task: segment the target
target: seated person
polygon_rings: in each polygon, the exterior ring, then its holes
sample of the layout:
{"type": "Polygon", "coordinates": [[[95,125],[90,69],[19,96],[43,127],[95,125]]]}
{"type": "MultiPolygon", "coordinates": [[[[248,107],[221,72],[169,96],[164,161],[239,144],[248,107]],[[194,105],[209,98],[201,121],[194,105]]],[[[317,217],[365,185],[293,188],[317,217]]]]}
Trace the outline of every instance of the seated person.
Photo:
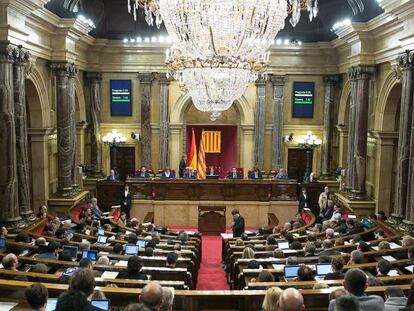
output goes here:
{"type": "Polygon", "coordinates": [[[313,271],[312,270],[309,266],[305,265],[300,265],[299,269],[298,270],[298,275],[296,279],[296,281],[313,281],[314,279],[313,271]]]}
{"type": "Polygon", "coordinates": [[[99,207],[97,203],[98,202],[97,198],[92,198],[91,200],[91,204],[90,206],[92,214],[92,219],[102,219],[100,218],[104,217],[104,213],[102,211],[99,207]]]}
{"type": "Polygon", "coordinates": [[[329,273],[325,275],[324,280],[332,280],[343,279],[344,277],[343,269],[345,264],[343,257],[339,256],[335,256],[337,257],[333,257],[331,262],[332,268],[332,272],[329,273]]]}
{"type": "Polygon", "coordinates": [[[382,276],[387,276],[389,272],[390,272],[392,267],[390,262],[388,260],[384,259],[380,259],[377,264],[376,269],[377,273],[377,277],[382,276]]]}
{"type": "Polygon", "coordinates": [[[128,262],[126,271],[122,271],[117,277],[119,279],[132,279],[143,280],[147,280],[147,279],[146,275],[141,272],[142,266],[142,260],[140,257],[136,256],[131,256],[128,260],[128,262]]]}
{"type": "Polygon", "coordinates": [[[215,171],[215,170],[214,166],[210,166],[208,172],[207,170],[207,175],[210,176],[214,176],[218,175],[215,171]]]}
{"type": "Polygon", "coordinates": [[[235,167],[233,167],[227,176],[228,179],[240,179],[242,178],[241,173],[240,175],[235,167]]]}
{"type": "Polygon", "coordinates": [[[183,178],[188,179],[197,179],[197,172],[193,169],[195,168],[189,167],[187,167],[185,171],[184,176],[183,178]]]}
{"type": "Polygon", "coordinates": [[[116,175],[114,170],[112,169],[110,170],[110,174],[111,175],[107,176],[107,180],[110,181],[116,181],[118,180],[118,176],[116,175]]]}
{"type": "Polygon", "coordinates": [[[167,254],[166,261],[166,267],[169,268],[176,268],[176,266],[178,259],[179,256],[178,255],[176,252],[171,252],[167,254]]]}
{"type": "Polygon", "coordinates": [[[281,168],[277,174],[275,175],[274,179],[287,179],[289,178],[287,172],[283,169],[285,168],[281,168]]]}
{"type": "MultiPolygon", "coordinates": [[[[19,264],[18,257],[14,254],[9,254],[2,258],[2,264],[5,270],[18,271],[17,268],[19,264]]],[[[4,275],[3,278],[22,281],[28,281],[27,277],[23,275],[4,275]]]]}
{"type": "Polygon", "coordinates": [[[307,177],[306,175],[305,182],[309,183],[313,182],[317,182],[317,179],[314,172],[311,172],[307,177]]]}
{"type": "Polygon", "coordinates": [[[175,175],[173,171],[171,171],[168,167],[162,172],[161,177],[163,179],[174,179],[175,177],[175,175]]]}
{"type": "Polygon", "coordinates": [[[48,216],[48,210],[46,205],[43,205],[39,208],[38,212],[36,216],[39,218],[47,218],[48,216]]]}
{"type": "Polygon", "coordinates": [[[50,241],[48,245],[47,246],[47,251],[38,255],[36,255],[36,258],[43,259],[53,260],[57,260],[58,258],[58,253],[60,245],[59,242],[55,241],[50,241]]]}
{"type": "Polygon", "coordinates": [[[33,283],[28,287],[26,288],[25,293],[26,300],[29,305],[31,310],[46,310],[46,308],[48,297],[48,291],[46,287],[42,284],[38,283],[33,283]]]}
{"type": "Polygon", "coordinates": [[[144,167],[143,165],[139,171],[138,170],[135,177],[140,178],[149,178],[150,176],[150,175],[146,169],[145,165],[144,167]]]}
{"type": "Polygon", "coordinates": [[[249,174],[248,178],[251,179],[261,179],[263,178],[262,175],[261,171],[257,168],[254,168],[253,170],[249,172],[249,174]]]}

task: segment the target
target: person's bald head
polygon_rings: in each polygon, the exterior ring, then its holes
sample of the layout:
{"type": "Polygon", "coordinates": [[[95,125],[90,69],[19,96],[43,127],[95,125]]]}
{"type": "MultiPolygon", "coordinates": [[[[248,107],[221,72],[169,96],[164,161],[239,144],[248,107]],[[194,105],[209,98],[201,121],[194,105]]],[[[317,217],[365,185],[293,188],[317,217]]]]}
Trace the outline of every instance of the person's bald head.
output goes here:
{"type": "Polygon", "coordinates": [[[149,283],[149,284],[145,286],[142,290],[140,298],[140,302],[144,304],[146,306],[150,308],[158,310],[160,307],[162,303],[163,292],[162,288],[159,284],[155,283],[149,283]]]}
{"type": "Polygon", "coordinates": [[[305,310],[304,300],[302,295],[297,289],[291,288],[287,288],[289,289],[284,290],[280,298],[279,303],[279,307],[281,311],[300,311],[305,310]]]}

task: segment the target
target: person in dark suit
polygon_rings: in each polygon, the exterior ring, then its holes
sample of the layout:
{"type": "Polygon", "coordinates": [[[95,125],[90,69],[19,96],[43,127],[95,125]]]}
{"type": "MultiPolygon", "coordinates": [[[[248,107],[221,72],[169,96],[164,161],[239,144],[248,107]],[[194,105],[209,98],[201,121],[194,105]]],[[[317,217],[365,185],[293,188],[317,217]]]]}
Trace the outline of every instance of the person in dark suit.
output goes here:
{"type": "Polygon", "coordinates": [[[142,166],[140,170],[136,176],[138,178],[149,178],[150,176],[150,175],[147,171],[145,166],[142,166]]]}
{"type": "Polygon", "coordinates": [[[121,214],[123,211],[126,215],[127,219],[130,219],[130,211],[132,203],[132,196],[129,190],[129,185],[127,184],[125,184],[124,189],[121,194],[120,204],[121,206],[121,214]]]}
{"type": "Polygon", "coordinates": [[[231,171],[228,175],[227,178],[230,179],[241,179],[242,177],[238,172],[236,168],[234,166],[231,171]]]}
{"type": "Polygon", "coordinates": [[[249,179],[261,179],[263,178],[262,175],[261,171],[257,168],[255,168],[250,172],[249,173],[249,179]]]}
{"type": "Polygon", "coordinates": [[[118,181],[119,179],[117,175],[116,175],[114,170],[112,169],[110,170],[110,174],[111,175],[107,176],[107,180],[110,181],[118,181]]]}
{"type": "Polygon", "coordinates": [[[301,211],[305,208],[310,208],[310,199],[308,194],[307,193],[306,188],[303,188],[302,191],[302,193],[300,194],[298,199],[299,203],[299,211],[301,211]]]}
{"type": "Polygon", "coordinates": [[[173,171],[172,171],[168,168],[167,168],[162,172],[161,177],[163,179],[174,179],[175,177],[175,175],[173,171]]]}
{"type": "Polygon", "coordinates": [[[142,280],[146,280],[147,278],[145,274],[141,272],[142,264],[142,260],[140,257],[136,256],[133,256],[129,257],[126,271],[122,271],[117,277],[119,279],[129,279],[142,280]]]}
{"type": "Polygon", "coordinates": [[[314,182],[318,182],[314,172],[311,172],[307,177],[306,175],[305,182],[310,183],[314,182]]]}
{"type": "Polygon", "coordinates": [[[243,217],[242,217],[237,209],[233,209],[232,212],[233,219],[232,226],[233,237],[239,237],[244,233],[245,229],[245,222],[243,217]]]}
{"type": "Polygon", "coordinates": [[[189,179],[197,179],[197,173],[194,169],[194,168],[191,167],[187,167],[186,172],[185,170],[184,177],[182,178],[189,179]]]}
{"type": "Polygon", "coordinates": [[[186,169],[186,165],[185,156],[183,156],[179,164],[179,177],[182,178],[184,177],[184,174],[186,169]]]}
{"type": "Polygon", "coordinates": [[[357,224],[356,223],[354,219],[348,219],[346,222],[347,228],[346,235],[350,235],[360,233],[364,231],[363,227],[357,224]]]}

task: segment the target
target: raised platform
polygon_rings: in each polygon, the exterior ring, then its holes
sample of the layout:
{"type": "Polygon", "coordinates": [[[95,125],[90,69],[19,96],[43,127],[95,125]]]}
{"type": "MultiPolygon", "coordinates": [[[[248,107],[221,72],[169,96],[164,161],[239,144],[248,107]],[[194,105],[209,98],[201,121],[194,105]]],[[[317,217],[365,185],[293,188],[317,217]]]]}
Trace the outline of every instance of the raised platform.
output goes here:
{"type": "Polygon", "coordinates": [[[363,200],[353,200],[349,198],[345,195],[341,193],[337,192],[336,196],[341,203],[352,211],[355,215],[360,216],[364,216],[369,215],[375,213],[376,207],[376,203],[374,200],[367,198],[369,199],[363,200]]]}
{"type": "Polygon", "coordinates": [[[163,201],[153,200],[133,200],[133,205],[131,209],[131,217],[135,217],[139,220],[142,221],[148,212],[154,212],[155,216],[154,222],[158,225],[165,226],[193,226],[198,227],[198,205],[205,205],[217,206],[222,205],[226,206],[226,226],[231,227],[232,217],[231,213],[232,209],[237,208],[245,219],[246,226],[259,227],[268,226],[268,213],[274,213],[281,224],[294,219],[298,209],[298,201],[273,201],[263,202],[241,201],[189,201],[167,200],[163,201]]]}

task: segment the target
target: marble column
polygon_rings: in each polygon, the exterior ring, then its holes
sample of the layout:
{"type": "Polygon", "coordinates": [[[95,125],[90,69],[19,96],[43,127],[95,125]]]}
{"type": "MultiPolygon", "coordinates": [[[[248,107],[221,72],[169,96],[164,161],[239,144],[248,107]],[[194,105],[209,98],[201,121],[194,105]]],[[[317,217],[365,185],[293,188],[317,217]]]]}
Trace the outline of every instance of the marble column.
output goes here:
{"type": "Polygon", "coordinates": [[[272,138],[272,169],[278,169],[282,167],[283,141],[283,100],[285,80],[285,76],[277,76],[273,75],[270,79],[272,83],[273,87],[273,99],[272,138]]]}
{"type": "Polygon", "coordinates": [[[151,145],[152,141],[151,136],[152,136],[151,125],[151,87],[154,77],[152,73],[140,73],[138,76],[140,82],[141,88],[141,151],[141,165],[150,168],[151,166],[151,145]]]}
{"type": "Polygon", "coordinates": [[[70,98],[72,91],[69,81],[77,71],[75,65],[67,63],[52,63],[52,68],[56,77],[56,86],[57,114],[57,137],[58,159],[58,195],[63,196],[69,196],[72,194],[73,186],[73,170],[72,168],[74,159],[75,149],[76,124],[74,124],[75,114],[75,102],[74,98],[70,98]]]}
{"type": "Polygon", "coordinates": [[[70,127],[70,131],[71,139],[73,147],[71,150],[71,173],[72,191],[78,191],[78,182],[77,178],[78,172],[77,151],[77,128],[76,121],[75,84],[75,78],[78,72],[78,71],[74,64],[73,64],[70,69],[68,73],[68,86],[67,90],[68,98],[68,102],[70,109],[70,120],[71,122],[70,127]]]}
{"type": "Polygon", "coordinates": [[[92,171],[91,173],[92,177],[103,177],[102,168],[102,150],[100,128],[101,97],[101,89],[102,73],[95,73],[89,72],[85,75],[90,82],[90,114],[91,116],[90,125],[91,141],[90,139],[91,147],[91,167],[92,171]]]}
{"type": "MultiPolygon", "coordinates": [[[[262,79],[258,79],[255,84],[256,84],[256,103],[255,126],[255,158],[254,165],[259,169],[263,169],[264,163],[264,149],[265,117],[265,113],[266,105],[265,96],[266,80],[262,79]]],[[[249,170],[251,167],[245,167],[244,170],[249,170]]]]}
{"type": "Polygon", "coordinates": [[[394,210],[392,217],[397,223],[403,220],[406,215],[408,188],[410,153],[411,130],[412,122],[414,82],[414,51],[406,51],[406,52],[398,56],[397,60],[402,72],[401,80],[402,88],[400,111],[398,146],[396,168],[396,180],[395,189],[394,210]]]}
{"type": "Polygon", "coordinates": [[[15,117],[14,92],[13,85],[13,47],[3,43],[0,47],[0,137],[0,200],[1,204],[0,213],[0,223],[9,225],[16,224],[21,219],[19,211],[18,192],[17,161],[16,163],[16,140],[15,117]]]}
{"type": "Polygon", "coordinates": [[[414,95],[414,50],[403,52],[398,58],[398,62],[402,70],[402,75],[401,80],[402,84],[402,88],[399,129],[397,170],[395,190],[395,203],[393,216],[397,219],[405,218],[404,222],[413,232],[414,222],[414,171],[414,111],[413,107],[414,95]]]}
{"type": "Polygon", "coordinates": [[[168,162],[168,143],[169,123],[168,100],[168,92],[169,82],[165,74],[161,74],[160,77],[160,137],[160,158],[159,167],[162,169],[170,166],[168,162]]]}
{"type": "Polygon", "coordinates": [[[31,202],[30,179],[30,169],[28,151],[27,117],[26,105],[25,82],[25,68],[29,60],[29,52],[19,47],[14,49],[13,58],[14,58],[13,71],[14,100],[15,112],[16,142],[16,158],[18,187],[18,200],[20,215],[25,218],[29,218],[33,213],[31,202]]]}
{"type": "Polygon", "coordinates": [[[345,184],[343,190],[346,192],[350,192],[352,185],[353,164],[354,144],[354,133],[355,113],[356,109],[357,89],[357,84],[358,84],[356,72],[352,67],[348,72],[348,76],[350,81],[350,99],[348,121],[348,132],[347,155],[347,168],[346,173],[345,184]]]}
{"type": "Polygon", "coordinates": [[[371,66],[359,66],[352,68],[354,69],[357,81],[357,93],[355,110],[354,129],[354,140],[352,173],[351,196],[356,199],[362,199],[366,198],[366,169],[367,147],[368,123],[369,95],[369,81],[371,76],[375,71],[375,67],[371,66]]]}
{"type": "Polygon", "coordinates": [[[322,173],[321,178],[326,180],[333,179],[332,164],[332,143],[334,127],[334,118],[333,114],[334,98],[334,94],[335,86],[339,79],[337,75],[329,75],[324,77],[325,90],[324,105],[324,130],[323,134],[322,157],[322,163],[321,167],[322,173]]]}

